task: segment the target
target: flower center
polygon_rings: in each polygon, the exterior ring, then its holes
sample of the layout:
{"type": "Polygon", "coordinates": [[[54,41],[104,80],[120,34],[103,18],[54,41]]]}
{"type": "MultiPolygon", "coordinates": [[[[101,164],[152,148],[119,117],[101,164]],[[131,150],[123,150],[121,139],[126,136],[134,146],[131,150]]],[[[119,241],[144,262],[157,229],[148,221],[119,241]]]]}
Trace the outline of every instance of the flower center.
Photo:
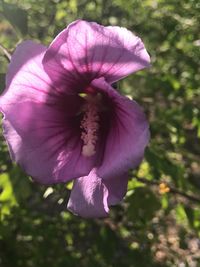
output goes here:
{"type": "Polygon", "coordinates": [[[95,147],[96,149],[96,144],[98,139],[99,121],[100,120],[99,115],[99,106],[101,102],[102,95],[99,93],[94,95],[92,94],[87,94],[84,98],[86,102],[84,106],[83,107],[84,114],[80,127],[82,131],[81,138],[83,140],[82,155],[88,157],[93,156],[96,152],[95,147]]]}

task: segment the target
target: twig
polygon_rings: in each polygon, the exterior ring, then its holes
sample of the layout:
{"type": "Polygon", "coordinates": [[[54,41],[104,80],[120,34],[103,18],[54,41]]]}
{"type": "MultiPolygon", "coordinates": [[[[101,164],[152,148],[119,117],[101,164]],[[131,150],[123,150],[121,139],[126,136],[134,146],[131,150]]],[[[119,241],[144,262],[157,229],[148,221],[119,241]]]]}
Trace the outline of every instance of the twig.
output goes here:
{"type": "Polygon", "coordinates": [[[7,60],[10,62],[11,58],[11,55],[5,47],[0,44],[0,49],[3,53],[7,60]]]}
{"type": "MultiPolygon", "coordinates": [[[[164,182],[169,189],[170,189],[169,192],[176,194],[188,199],[189,200],[195,202],[200,203],[200,198],[198,198],[192,195],[186,193],[173,187],[172,185],[171,187],[168,183],[164,182]]],[[[147,184],[155,186],[159,186],[161,182],[147,180],[146,178],[135,177],[133,177],[137,180],[145,184],[147,184]]]]}

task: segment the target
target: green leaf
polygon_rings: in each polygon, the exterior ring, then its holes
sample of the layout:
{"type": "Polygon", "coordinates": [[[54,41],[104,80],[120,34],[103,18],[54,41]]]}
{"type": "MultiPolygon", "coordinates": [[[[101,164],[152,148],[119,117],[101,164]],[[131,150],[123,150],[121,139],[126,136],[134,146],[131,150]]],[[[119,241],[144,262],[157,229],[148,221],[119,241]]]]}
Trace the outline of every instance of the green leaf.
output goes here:
{"type": "Polygon", "coordinates": [[[12,177],[11,182],[12,182],[13,190],[15,197],[18,203],[20,203],[27,199],[30,196],[31,192],[31,184],[27,176],[18,166],[14,166],[12,170],[10,172],[10,176],[12,177]],[[22,191],[23,193],[23,194],[21,193],[22,191]]]}
{"type": "Polygon", "coordinates": [[[161,206],[161,204],[152,191],[145,187],[139,187],[137,188],[136,188],[134,193],[128,199],[129,204],[128,211],[128,216],[131,220],[136,221],[140,220],[145,223],[146,222],[150,221],[153,217],[155,213],[161,206]]]}
{"type": "Polygon", "coordinates": [[[11,210],[12,207],[18,204],[17,203],[13,190],[13,187],[11,181],[10,182],[10,177],[8,173],[5,173],[0,175],[0,187],[1,191],[0,196],[0,221],[4,219],[4,217],[6,214],[10,214],[11,210]]]}
{"type": "Polygon", "coordinates": [[[184,206],[184,208],[187,218],[189,222],[192,227],[194,226],[194,218],[195,220],[194,216],[194,212],[192,208],[188,205],[186,206],[184,206]]]}
{"type": "Polygon", "coordinates": [[[16,5],[12,4],[9,4],[4,2],[2,3],[3,13],[6,18],[16,30],[18,30],[22,35],[26,35],[28,31],[28,20],[27,11],[20,8],[16,5]]]}
{"type": "Polygon", "coordinates": [[[187,217],[186,210],[185,210],[183,205],[180,203],[179,203],[176,208],[175,210],[176,212],[176,217],[177,221],[183,224],[183,223],[187,223],[187,217]]]}

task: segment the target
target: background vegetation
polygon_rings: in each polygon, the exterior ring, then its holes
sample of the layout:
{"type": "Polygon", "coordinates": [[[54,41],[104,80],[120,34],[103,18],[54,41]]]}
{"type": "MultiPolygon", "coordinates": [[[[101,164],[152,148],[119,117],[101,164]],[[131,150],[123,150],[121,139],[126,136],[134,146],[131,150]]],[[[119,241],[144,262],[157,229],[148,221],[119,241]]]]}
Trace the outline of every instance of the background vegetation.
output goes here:
{"type": "Polygon", "coordinates": [[[9,56],[7,52],[12,53],[18,43],[25,39],[33,39],[48,45],[56,35],[72,21],[78,18],[83,18],[90,21],[96,21],[104,25],[118,25],[126,27],[135,32],[143,39],[152,59],[152,68],[133,75],[119,83],[119,89],[124,94],[131,96],[143,106],[151,126],[151,142],[146,152],[145,159],[138,169],[130,172],[128,192],[122,204],[112,208],[110,217],[105,219],[86,220],[74,216],[65,209],[71,184],[46,187],[34,183],[16,166],[11,163],[2,134],[0,141],[0,267],[73,267],[162,267],[200,267],[200,141],[200,84],[200,38],[199,34],[200,16],[200,2],[196,0],[102,0],[4,0],[0,0],[0,88],[3,92],[5,75],[7,69],[9,56]]]}

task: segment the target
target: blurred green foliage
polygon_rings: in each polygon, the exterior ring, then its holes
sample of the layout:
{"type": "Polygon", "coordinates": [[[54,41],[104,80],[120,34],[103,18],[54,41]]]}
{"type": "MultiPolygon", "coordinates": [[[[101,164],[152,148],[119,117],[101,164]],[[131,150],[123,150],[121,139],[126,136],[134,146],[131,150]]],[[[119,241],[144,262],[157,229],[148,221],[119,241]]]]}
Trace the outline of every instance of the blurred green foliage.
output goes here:
{"type": "MultiPolygon", "coordinates": [[[[130,172],[129,190],[123,203],[113,208],[109,218],[101,220],[85,220],[74,216],[66,210],[66,203],[69,196],[70,185],[61,185],[46,187],[35,184],[17,167],[11,163],[5,142],[1,134],[0,145],[0,267],[47,267],[79,266],[84,267],[160,267],[196,267],[200,266],[200,202],[198,198],[200,191],[200,80],[200,38],[199,34],[200,16],[200,4],[198,0],[95,0],[0,0],[0,44],[12,53],[18,43],[24,39],[34,39],[47,45],[69,23],[78,18],[93,20],[105,25],[118,25],[126,27],[137,34],[143,39],[152,59],[152,67],[131,76],[120,82],[119,88],[122,93],[131,96],[143,106],[151,125],[151,142],[146,152],[145,160],[138,169],[130,172]]],[[[8,62],[4,52],[0,48],[0,93],[4,88],[5,78],[8,62]]]]}

